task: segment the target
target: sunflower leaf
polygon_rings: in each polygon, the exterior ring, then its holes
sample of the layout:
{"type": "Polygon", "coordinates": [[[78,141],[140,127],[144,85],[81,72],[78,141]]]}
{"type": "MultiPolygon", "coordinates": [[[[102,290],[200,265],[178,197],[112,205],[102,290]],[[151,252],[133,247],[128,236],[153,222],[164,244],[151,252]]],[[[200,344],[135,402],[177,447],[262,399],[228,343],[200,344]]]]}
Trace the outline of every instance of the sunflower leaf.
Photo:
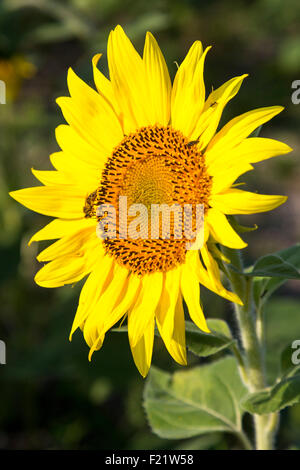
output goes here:
{"type": "Polygon", "coordinates": [[[253,287],[254,300],[257,306],[261,307],[272,294],[275,291],[288,279],[300,279],[300,243],[293,246],[275,253],[266,257],[260,258],[255,264],[250,274],[256,276],[254,280],[254,289],[253,287]],[[267,261],[268,265],[268,269],[263,269],[261,264],[257,264],[263,259],[263,264],[267,261]],[[264,276],[259,275],[257,267],[259,267],[261,271],[264,270],[264,276]],[[265,258],[269,258],[269,260],[265,260],[265,258]]]}
{"type": "Polygon", "coordinates": [[[170,439],[182,439],[217,431],[231,432],[237,434],[241,434],[241,420],[243,412],[239,404],[242,398],[246,395],[247,391],[240,378],[236,362],[233,357],[227,357],[219,361],[188,370],[176,372],[172,375],[156,368],[152,367],[147,382],[144,393],[144,405],[151,428],[160,437],[170,439]]]}
{"type": "Polygon", "coordinates": [[[243,272],[239,271],[236,267],[230,264],[228,266],[231,270],[247,276],[253,277],[253,296],[256,307],[261,308],[266,301],[276,289],[277,289],[285,282],[290,279],[300,279],[300,244],[296,244],[286,249],[259,258],[254,265],[245,268],[243,272]]]}
{"type": "Polygon", "coordinates": [[[283,379],[278,383],[266,390],[248,395],[245,399],[242,400],[241,404],[245,410],[251,413],[262,414],[267,414],[281,410],[300,402],[300,370],[297,370],[294,375],[283,379]]]}
{"type": "Polygon", "coordinates": [[[300,244],[297,244],[291,247],[262,257],[257,260],[253,266],[246,267],[243,272],[239,271],[235,266],[229,265],[230,269],[241,274],[245,274],[252,277],[260,277],[264,278],[277,277],[284,279],[300,279],[300,244]]]}
{"type": "Polygon", "coordinates": [[[281,353],[280,367],[282,376],[284,378],[292,376],[300,372],[300,340],[295,340],[284,349],[281,353]]]}
{"type": "Polygon", "coordinates": [[[186,344],[188,349],[194,354],[201,357],[206,357],[216,353],[230,346],[234,343],[230,331],[226,322],[218,319],[210,319],[206,322],[212,333],[204,333],[195,325],[191,321],[186,321],[186,344]]]}
{"type": "Polygon", "coordinates": [[[250,274],[253,276],[272,277],[278,277],[286,279],[300,279],[300,273],[298,269],[289,262],[280,256],[276,254],[272,255],[267,255],[259,259],[255,264],[253,270],[250,274]]]}

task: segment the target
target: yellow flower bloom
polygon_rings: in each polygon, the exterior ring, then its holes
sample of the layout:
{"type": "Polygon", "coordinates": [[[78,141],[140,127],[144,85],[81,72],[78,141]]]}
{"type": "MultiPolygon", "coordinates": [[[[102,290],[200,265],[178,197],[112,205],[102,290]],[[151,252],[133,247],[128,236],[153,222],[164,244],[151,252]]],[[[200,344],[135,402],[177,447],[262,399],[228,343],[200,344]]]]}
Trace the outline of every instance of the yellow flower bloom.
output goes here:
{"type": "Polygon", "coordinates": [[[151,363],[155,323],[169,352],[178,363],[186,364],[185,334],[183,298],[193,322],[203,331],[209,332],[199,300],[201,284],[224,298],[240,304],[240,298],[223,288],[217,263],[208,247],[207,240],[237,249],[247,246],[227,220],[226,215],[262,212],[276,208],[287,199],[283,196],[259,195],[232,187],[238,177],[253,168],[252,163],[289,152],[290,146],[267,138],[247,137],[257,128],[284,109],[278,106],[256,109],[233,119],[217,132],[218,126],[224,107],[237,93],[246,75],[234,77],[206,97],[203,77],[204,61],[209,48],[203,51],[201,42],[196,41],[179,67],[172,85],[164,58],[152,34],[147,32],[142,58],[136,51],[121,27],[117,26],[109,35],[108,48],[109,81],[98,69],[99,54],[93,58],[93,69],[96,91],[89,87],[70,69],[68,73],[69,97],[61,97],[57,101],[68,124],[56,128],[57,141],[62,150],[50,156],[55,171],[33,171],[34,176],[45,185],[12,192],[11,196],[30,209],[55,218],[29,241],[60,239],[39,254],[38,261],[47,262],[34,278],[40,286],[55,287],[73,283],[89,275],[82,289],[70,337],[79,326],[92,353],[101,347],[107,331],[124,317],[128,317],[128,336],[135,363],[142,375],[146,376],[151,363]],[[126,195],[131,202],[148,205],[154,203],[202,203],[204,208],[204,243],[200,251],[186,249],[185,240],[163,239],[112,239],[100,240],[96,233],[97,224],[96,207],[105,202],[115,205],[119,195],[126,195]]]}

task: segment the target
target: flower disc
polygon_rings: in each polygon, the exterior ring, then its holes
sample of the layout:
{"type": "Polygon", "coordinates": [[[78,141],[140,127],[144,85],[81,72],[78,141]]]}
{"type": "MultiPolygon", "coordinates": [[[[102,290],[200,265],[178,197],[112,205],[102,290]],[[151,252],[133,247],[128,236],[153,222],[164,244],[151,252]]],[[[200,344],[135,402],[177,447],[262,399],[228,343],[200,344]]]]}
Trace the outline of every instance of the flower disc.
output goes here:
{"type": "MultiPolygon", "coordinates": [[[[144,127],[124,138],[122,142],[115,148],[111,156],[106,163],[99,188],[87,198],[86,209],[87,216],[96,216],[97,207],[103,204],[111,204],[115,209],[117,214],[116,223],[116,237],[104,239],[104,243],[108,254],[112,255],[118,262],[137,274],[147,274],[157,271],[167,271],[184,262],[188,243],[195,241],[195,237],[191,239],[186,237],[186,231],[181,228],[188,225],[188,214],[183,212],[182,219],[176,218],[174,212],[170,213],[170,230],[164,230],[164,221],[160,216],[159,223],[158,238],[151,236],[150,222],[151,208],[155,205],[166,205],[170,208],[177,207],[183,211],[185,205],[191,205],[191,227],[195,233],[196,225],[196,207],[200,204],[207,211],[211,184],[211,178],[207,173],[203,154],[197,150],[197,142],[191,142],[179,131],[175,130],[170,126],[156,126],[144,127]],[[132,238],[126,229],[126,237],[122,237],[120,225],[119,196],[126,196],[128,207],[133,204],[142,204],[147,210],[146,216],[139,215],[139,238],[132,238]]],[[[127,230],[135,219],[129,214],[127,230]]]]}

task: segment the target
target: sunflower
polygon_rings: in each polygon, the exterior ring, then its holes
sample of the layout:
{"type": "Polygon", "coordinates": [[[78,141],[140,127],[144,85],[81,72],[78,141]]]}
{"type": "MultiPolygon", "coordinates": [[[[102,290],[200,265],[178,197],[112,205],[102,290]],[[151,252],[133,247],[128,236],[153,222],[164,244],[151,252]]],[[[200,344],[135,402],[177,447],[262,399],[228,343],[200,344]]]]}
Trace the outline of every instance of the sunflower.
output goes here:
{"type": "Polygon", "coordinates": [[[203,332],[209,332],[200,302],[200,285],[233,302],[242,303],[236,294],[224,289],[216,257],[219,244],[235,249],[245,248],[246,244],[229,223],[227,215],[256,213],[271,210],[285,202],[285,196],[255,194],[240,189],[233,185],[239,176],[253,169],[252,164],[291,151],[286,144],[268,138],[250,137],[253,131],[283,110],[280,106],[256,109],[232,119],[221,130],[217,130],[224,107],[237,94],[246,75],[234,77],[206,96],[203,75],[204,63],[209,47],[204,50],[200,41],[195,41],[177,71],[172,85],[164,57],[151,33],[147,32],[142,58],[137,52],[121,27],[117,26],[109,35],[107,52],[110,79],[106,79],[97,66],[101,54],[96,55],[92,61],[96,91],[87,85],[69,68],[67,80],[70,96],[57,98],[57,102],[68,125],[59,125],[56,130],[56,138],[61,150],[49,156],[55,171],[31,171],[43,185],[11,192],[11,196],[30,209],[55,219],[35,234],[29,242],[59,239],[38,255],[37,260],[47,263],[36,274],[35,280],[38,285],[51,288],[74,283],[88,276],[82,289],[70,336],[80,327],[90,348],[89,357],[102,346],[106,332],[122,319],[127,318],[129,342],[135,363],[142,376],[147,375],[151,362],[155,324],[172,358],[180,364],[186,364],[184,303],[192,320],[203,332]],[[132,203],[152,204],[201,204],[204,209],[204,238],[199,250],[187,250],[186,239],[117,238],[99,238],[97,208],[105,202],[114,205],[122,194],[132,203]]]}

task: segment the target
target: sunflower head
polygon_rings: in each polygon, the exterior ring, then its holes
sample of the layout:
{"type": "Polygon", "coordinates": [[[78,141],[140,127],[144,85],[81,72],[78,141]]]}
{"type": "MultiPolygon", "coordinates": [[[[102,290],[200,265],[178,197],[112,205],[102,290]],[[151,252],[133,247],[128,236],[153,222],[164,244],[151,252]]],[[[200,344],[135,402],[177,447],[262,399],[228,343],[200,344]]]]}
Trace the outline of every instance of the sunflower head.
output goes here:
{"type": "Polygon", "coordinates": [[[247,246],[228,221],[227,215],[262,212],[276,208],[286,200],[285,196],[262,195],[237,189],[234,182],[243,174],[253,169],[253,163],[291,151],[286,144],[270,139],[249,136],[257,128],[284,109],[278,106],[256,109],[234,118],[218,131],[219,122],[224,108],[237,93],[246,75],[234,77],[206,96],[203,74],[205,57],[210,48],[204,50],[200,41],[196,41],[179,67],[172,84],[165,60],[152,34],[147,32],[143,54],[139,55],[121,27],[117,26],[109,35],[107,51],[109,79],[98,68],[99,54],[92,59],[95,89],[90,88],[70,69],[68,73],[69,96],[57,100],[67,124],[57,127],[56,136],[61,150],[50,156],[54,171],[32,171],[43,186],[23,189],[9,194],[30,209],[55,218],[29,241],[58,239],[38,255],[38,260],[46,263],[34,278],[40,286],[54,287],[73,283],[87,276],[80,298],[71,333],[80,328],[90,349],[89,357],[102,346],[107,330],[127,317],[129,341],[135,363],[142,375],[146,376],[151,363],[155,324],[171,356],[180,364],[186,364],[184,303],[193,322],[203,331],[209,333],[200,302],[200,284],[232,302],[242,303],[237,296],[223,287],[216,257],[219,253],[218,244],[237,249],[247,246]],[[204,223],[197,225],[197,211],[201,206],[204,223]],[[155,217],[155,224],[149,224],[150,215],[155,217]]]}

